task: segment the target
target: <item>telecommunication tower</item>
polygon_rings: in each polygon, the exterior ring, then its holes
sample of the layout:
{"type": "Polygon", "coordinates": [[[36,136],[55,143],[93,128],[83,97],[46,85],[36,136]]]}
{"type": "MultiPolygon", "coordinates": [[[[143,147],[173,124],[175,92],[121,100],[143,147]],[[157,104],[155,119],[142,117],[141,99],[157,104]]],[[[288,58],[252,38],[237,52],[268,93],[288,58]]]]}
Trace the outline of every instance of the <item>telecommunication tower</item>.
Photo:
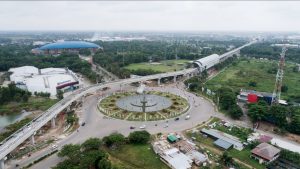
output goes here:
{"type": "Polygon", "coordinates": [[[275,85],[272,97],[272,104],[277,104],[279,102],[281,94],[281,90],[283,77],[284,70],[285,58],[285,54],[287,50],[288,49],[284,46],[282,49],[282,51],[280,55],[280,59],[278,67],[278,69],[276,77],[275,85]]]}

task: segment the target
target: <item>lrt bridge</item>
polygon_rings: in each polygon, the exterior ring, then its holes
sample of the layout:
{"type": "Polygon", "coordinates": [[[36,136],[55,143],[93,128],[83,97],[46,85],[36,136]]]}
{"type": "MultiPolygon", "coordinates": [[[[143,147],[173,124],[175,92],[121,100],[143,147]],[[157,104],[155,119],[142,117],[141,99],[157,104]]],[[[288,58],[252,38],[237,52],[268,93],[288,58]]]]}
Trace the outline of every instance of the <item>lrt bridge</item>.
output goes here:
{"type": "MultiPolygon", "coordinates": [[[[200,73],[198,68],[190,68],[182,70],[173,72],[171,72],[158,74],[140,77],[127,79],[123,79],[91,85],[91,86],[74,91],[73,93],[61,100],[51,107],[41,115],[37,117],[23,127],[18,130],[10,136],[0,143],[0,169],[5,169],[5,163],[4,163],[7,158],[6,156],[15,149],[22,143],[26,140],[30,138],[32,144],[36,143],[35,142],[34,136],[39,129],[50,121],[51,121],[51,126],[55,128],[55,119],[57,115],[65,109],[73,102],[83,97],[89,93],[93,93],[104,88],[108,87],[112,85],[120,85],[120,89],[122,89],[122,85],[150,80],[157,80],[159,86],[161,79],[173,77],[174,82],[176,82],[177,78],[181,76],[188,78],[200,73]]],[[[257,41],[253,41],[222,55],[224,57],[230,57],[234,54],[240,51],[239,50],[256,42],[257,41]]]]}

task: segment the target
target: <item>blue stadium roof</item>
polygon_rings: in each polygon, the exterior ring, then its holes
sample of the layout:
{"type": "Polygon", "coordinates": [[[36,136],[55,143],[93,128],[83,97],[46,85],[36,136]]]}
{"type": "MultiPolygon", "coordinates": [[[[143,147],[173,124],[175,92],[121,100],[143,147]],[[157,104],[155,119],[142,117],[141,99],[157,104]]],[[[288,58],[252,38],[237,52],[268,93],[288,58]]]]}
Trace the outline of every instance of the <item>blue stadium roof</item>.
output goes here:
{"type": "Polygon", "coordinates": [[[62,42],[58,42],[45,45],[39,48],[40,50],[44,50],[61,49],[70,49],[87,48],[100,48],[100,46],[96,44],[88,42],[82,41],[66,41],[62,42]]]}

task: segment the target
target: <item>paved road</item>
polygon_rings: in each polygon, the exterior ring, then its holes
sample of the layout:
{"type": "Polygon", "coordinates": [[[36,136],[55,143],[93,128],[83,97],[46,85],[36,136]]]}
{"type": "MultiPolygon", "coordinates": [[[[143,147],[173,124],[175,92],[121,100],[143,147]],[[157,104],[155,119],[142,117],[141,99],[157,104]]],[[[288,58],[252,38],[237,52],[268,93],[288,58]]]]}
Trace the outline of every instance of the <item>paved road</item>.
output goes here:
{"type": "MultiPolygon", "coordinates": [[[[86,98],[83,103],[83,112],[80,118],[80,122],[86,122],[85,126],[79,128],[79,132],[75,132],[70,135],[66,138],[57,143],[56,143],[60,149],[63,145],[73,143],[81,143],[87,139],[91,137],[102,137],[108,135],[113,132],[118,132],[127,135],[134,130],[129,130],[129,126],[134,126],[137,128],[135,130],[139,130],[139,127],[145,124],[147,126],[146,130],[153,134],[155,133],[164,132],[162,133],[180,131],[191,128],[207,120],[212,116],[216,116],[217,113],[215,112],[214,107],[212,103],[200,97],[194,95],[183,90],[183,83],[177,86],[173,84],[165,87],[149,88],[146,90],[150,90],[154,89],[160,91],[169,92],[180,95],[189,99],[191,106],[190,110],[185,114],[181,115],[179,121],[174,121],[174,119],[169,119],[168,121],[169,127],[165,128],[166,120],[157,121],[153,122],[139,122],[127,121],[116,119],[107,119],[98,111],[96,107],[98,100],[99,95],[95,94],[86,98]],[[191,119],[185,121],[184,119],[187,113],[191,116],[191,119]]],[[[21,167],[37,159],[50,151],[49,149],[46,149],[33,154],[30,158],[26,157],[27,158],[17,161],[12,161],[8,168],[14,168],[15,164],[20,164],[21,167]]],[[[35,169],[39,169],[41,168],[46,169],[57,164],[61,160],[55,155],[53,155],[30,168],[35,169]]],[[[119,90],[119,86],[113,86],[108,92],[113,92],[119,90]]]]}

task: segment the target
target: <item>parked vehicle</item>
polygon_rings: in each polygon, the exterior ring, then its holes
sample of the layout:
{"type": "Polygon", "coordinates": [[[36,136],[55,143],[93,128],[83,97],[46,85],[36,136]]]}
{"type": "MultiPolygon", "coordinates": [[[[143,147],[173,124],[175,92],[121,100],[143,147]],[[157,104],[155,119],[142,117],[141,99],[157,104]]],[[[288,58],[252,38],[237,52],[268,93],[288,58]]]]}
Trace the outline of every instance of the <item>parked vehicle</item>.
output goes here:
{"type": "Polygon", "coordinates": [[[81,125],[81,126],[85,126],[86,123],[84,121],[81,125]]]}
{"type": "Polygon", "coordinates": [[[185,121],[186,120],[190,119],[190,115],[188,115],[185,117],[185,121]]]}
{"type": "Polygon", "coordinates": [[[141,127],[140,125],[140,129],[145,129],[146,127],[146,125],[142,125],[141,127]]]}
{"type": "Polygon", "coordinates": [[[130,126],[130,129],[135,129],[135,127],[134,126],[130,126]]]}
{"type": "Polygon", "coordinates": [[[179,117],[175,118],[175,121],[178,121],[179,119],[179,117]]]}

